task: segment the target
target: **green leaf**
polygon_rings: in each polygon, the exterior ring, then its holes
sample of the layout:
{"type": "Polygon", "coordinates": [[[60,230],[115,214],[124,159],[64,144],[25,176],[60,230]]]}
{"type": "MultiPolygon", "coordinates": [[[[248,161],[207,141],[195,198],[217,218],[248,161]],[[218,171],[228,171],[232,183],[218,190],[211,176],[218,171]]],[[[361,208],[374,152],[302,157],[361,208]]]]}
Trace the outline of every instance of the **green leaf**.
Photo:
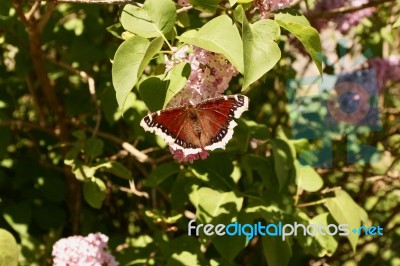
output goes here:
{"type": "Polygon", "coordinates": [[[151,112],[154,112],[163,108],[165,101],[168,88],[169,82],[165,77],[165,75],[159,75],[157,76],[150,77],[141,82],[139,86],[139,92],[141,97],[143,101],[151,112]]]}
{"type": "Polygon", "coordinates": [[[0,265],[15,266],[19,265],[18,264],[18,259],[19,251],[18,246],[15,239],[12,234],[5,230],[0,228],[0,265]]]}
{"type": "Polygon", "coordinates": [[[105,183],[101,180],[97,178],[92,178],[92,180],[88,182],[85,182],[83,188],[83,194],[85,199],[88,204],[94,208],[99,209],[100,209],[104,200],[106,195],[105,194],[106,187],[105,183]]]}
{"type": "Polygon", "coordinates": [[[124,110],[124,105],[129,93],[137,82],[140,76],[154,55],[160,51],[163,44],[163,40],[162,37],[158,37],[150,42],[146,39],[140,36],[134,36],[123,42],[117,50],[114,58],[114,62],[112,68],[112,78],[118,104],[121,109],[124,110]]]}
{"type": "Polygon", "coordinates": [[[213,19],[207,23],[197,31],[194,30],[186,32],[179,37],[178,37],[180,41],[197,46],[209,51],[222,54],[233,64],[240,73],[244,73],[243,52],[243,46],[239,31],[236,26],[227,15],[222,15],[213,19]]]}
{"type": "Polygon", "coordinates": [[[291,147],[291,145],[288,141],[281,139],[275,139],[271,141],[274,159],[274,164],[275,172],[278,178],[279,190],[281,190],[287,183],[292,174],[294,168],[294,164],[295,156],[293,153],[294,147],[291,147]]]}
{"type": "Polygon", "coordinates": [[[190,3],[197,9],[201,11],[211,13],[215,13],[219,3],[222,0],[189,0],[190,3]]]}
{"type": "Polygon", "coordinates": [[[181,63],[172,67],[166,76],[162,75],[150,77],[143,81],[139,86],[139,91],[142,98],[145,103],[152,112],[165,108],[170,100],[185,86],[191,71],[190,64],[186,63],[181,63]]]}
{"type": "Polygon", "coordinates": [[[108,162],[100,164],[93,168],[98,169],[102,169],[106,172],[110,173],[116,176],[124,179],[129,180],[133,178],[130,170],[120,163],[116,161],[108,161],[108,162]]]}
{"type": "Polygon", "coordinates": [[[283,266],[288,265],[292,254],[291,244],[289,243],[288,239],[283,240],[279,237],[269,236],[267,235],[262,237],[262,248],[264,256],[267,262],[268,266],[283,266]]]}
{"type": "Polygon", "coordinates": [[[241,6],[237,7],[242,10],[243,28],[243,35],[244,63],[245,67],[244,72],[244,81],[242,87],[243,91],[251,84],[256,81],[273,68],[281,57],[281,52],[276,41],[280,38],[280,29],[278,24],[272,20],[266,19],[258,21],[253,24],[248,23],[244,11],[241,6]]]}
{"type": "Polygon", "coordinates": [[[180,168],[179,169],[179,164],[174,161],[174,162],[162,164],[157,166],[157,168],[155,168],[144,182],[145,187],[146,186],[153,187],[158,185],[159,184],[167,178],[179,172],[180,168]]]}
{"type": "Polygon", "coordinates": [[[361,221],[359,207],[350,196],[348,193],[342,190],[337,190],[335,193],[335,197],[331,197],[326,199],[326,206],[333,217],[337,223],[342,224],[348,224],[350,231],[348,237],[350,243],[354,251],[355,251],[359,237],[357,233],[350,232],[354,229],[356,230],[360,227],[361,221]]]}
{"type": "MultiPolygon", "coordinates": [[[[297,234],[297,241],[303,249],[305,253],[317,257],[332,256],[336,250],[338,246],[338,242],[337,237],[326,233],[323,235],[317,232],[314,236],[308,235],[304,236],[302,232],[297,234]]],[[[334,222],[332,216],[328,212],[322,213],[310,219],[308,217],[305,213],[300,212],[296,214],[298,224],[302,224],[306,227],[311,224],[317,225],[326,226],[334,222]]]]}
{"type": "Polygon", "coordinates": [[[86,154],[89,158],[90,159],[92,159],[102,154],[103,152],[103,145],[104,145],[102,140],[97,138],[92,138],[88,139],[85,146],[85,150],[86,154]]]}
{"type": "Polygon", "coordinates": [[[124,28],[125,29],[131,32],[146,38],[152,38],[169,33],[173,28],[177,17],[175,4],[170,0],[146,0],[142,8],[129,4],[124,7],[121,16],[121,23],[124,28]]]}
{"type": "Polygon", "coordinates": [[[400,19],[399,17],[395,23],[394,22],[393,28],[395,28],[400,27],[400,19]]]}
{"type": "MultiPolygon", "coordinates": [[[[318,255],[321,257],[326,256],[324,255],[332,256],[336,250],[338,246],[338,242],[336,238],[335,237],[328,234],[324,235],[317,233],[315,237],[315,239],[320,245],[323,249],[318,255]]],[[[316,224],[324,226],[330,225],[329,224],[328,220],[329,216],[331,221],[332,219],[333,218],[328,215],[330,214],[326,212],[318,215],[312,218],[310,221],[311,224],[316,224]]]]}
{"type": "Polygon", "coordinates": [[[320,74],[322,74],[322,49],[318,31],[310,25],[308,21],[304,16],[299,13],[295,14],[287,13],[276,13],[275,16],[275,21],[283,28],[295,35],[295,36],[304,46],[307,51],[310,55],[319,70],[320,74]]]}
{"type": "Polygon", "coordinates": [[[30,223],[32,219],[32,208],[31,204],[27,202],[22,202],[24,203],[12,204],[6,205],[3,210],[3,214],[2,215],[3,217],[10,226],[21,236],[28,235],[28,226],[30,223]]]}
{"type": "Polygon", "coordinates": [[[170,100],[183,88],[184,88],[187,82],[189,75],[190,77],[191,69],[190,64],[186,63],[182,63],[175,65],[168,73],[167,78],[169,81],[169,83],[164,102],[163,108],[165,108],[170,100]]]}
{"type": "Polygon", "coordinates": [[[87,181],[87,179],[89,179],[93,177],[96,171],[96,167],[92,167],[87,165],[82,165],[79,163],[75,165],[74,165],[72,169],[72,171],[77,179],[81,181],[87,181]]]}
{"type": "Polygon", "coordinates": [[[245,248],[246,244],[246,236],[243,235],[239,236],[238,235],[232,236],[226,234],[222,236],[216,236],[212,239],[213,243],[213,244],[222,257],[231,262],[233,262],[236,256],[245,248]]]}
{"type": "Polygon", "coordinates": [[[207,187],[203,187],[199,189],[194,191],[189,195],[189,199],[196,208],[196,216],[200,222],[211,222],[215,218],[224,214],[229,214],[233,212],[238,212],[242,207],[243,202],[243,198],[238,196],[233,192],[220,192],[207,187]]]}
{"type": "Polygon", "coordinates": [[[175,253],[168,259],[167,266],[184,265],[188,265],[186,266],[193,265],[199,265],[197,254],[193,254],[189,252],[185,251],[183,251],[179,253],[175,253]]]}
{"type": "Polygon", "coordinates": [[[299,164],[297,160],[295,163],[296,169],[296,184],[301,188],[309,192],[313,192],[317,191],[322,188],[323,184],[323,181],[320,175],[312,168],[308,167],[304,167],[299,164]]]}

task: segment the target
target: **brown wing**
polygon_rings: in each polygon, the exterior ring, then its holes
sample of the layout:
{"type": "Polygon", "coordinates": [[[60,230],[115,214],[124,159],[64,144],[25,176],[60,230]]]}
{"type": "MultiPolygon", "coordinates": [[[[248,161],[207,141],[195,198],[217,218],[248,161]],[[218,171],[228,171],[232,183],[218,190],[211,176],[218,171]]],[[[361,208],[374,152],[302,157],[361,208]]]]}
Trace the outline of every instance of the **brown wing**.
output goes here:
{"type": "Polygon", "coordinates": [[[186,149],[194,149],[193,152],[200,151],[202,146],[199,139],[196,134],[195,129],[194,120],[189,118],[188,109],[190,107],[181,106],[179,107],[173,107],[150,114],[142,119],[141,126],[147,131],[153,132],[160,136],[170,145],[175,149],[177,148],[186,149]]]}
{"type": "Polygon", "coordinates": [[[247,97],[243,95],[236,95],[232,96],[226,96],[215,98],[201,102],[195,106],[198,116],[199,124],[201,125],[202,131],[200,138],[200,141],[207,150],[213,150],[217,148],[224,148],[226,144],[232,137],[233,133],[233,128],[238,124],[232,119],[240,117],[242,113],[248,109],[248,103],[249,101],[247,97]]]}

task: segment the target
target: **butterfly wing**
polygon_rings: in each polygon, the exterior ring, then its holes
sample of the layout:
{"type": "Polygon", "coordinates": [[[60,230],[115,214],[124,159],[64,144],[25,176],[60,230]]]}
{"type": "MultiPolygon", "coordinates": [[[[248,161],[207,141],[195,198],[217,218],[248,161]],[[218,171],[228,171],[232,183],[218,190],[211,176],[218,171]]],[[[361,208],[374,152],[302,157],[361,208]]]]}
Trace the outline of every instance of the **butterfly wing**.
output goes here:
{"type": "Polygon", "coordinates": [[[188,106],[179,106],[170,108],[149,114],[149,115],[143,118],[140,125],[147,131],[153,132],[160,136],[174,149],[181,149],[187,154],[192,154],[200,152],[203,149],[199,139],[196,135],[193,125],[194,121],[188,117],[188,106]]]}
{"type": "Polygon", "coordinates": [[[206,150],[213,150],[217,148],[225,148],[226,143],[233,137],[233,128],[237,125],[233,118],[239,118],[244,111],[248,110],[248,106],[249,98],[243,95],[234,95],[232,96],[226,96],[215,98],[201,102],[195,107],[198,114],[198,118],[202,129],[202,133],[200,140],[206,150]]]}
{"type": "Polygon", "coordinates": [[[242,113],[248,109],[248,97],[241,95],[235,95],[233,96],[223,96],[203,101],[194,106],[182,106],[169,108],[150,114],[142,119],[141,126],[147,131],[153,132],[160,136],[174,149],[179,149],[183,151],[185,155],[199,153],[204,149],[209,150],[213,150],[217,148],[224,148],[227,142],[232,138],[233,132],[233,128],[237,125],[233,118],[239,118],[242,113]]]}

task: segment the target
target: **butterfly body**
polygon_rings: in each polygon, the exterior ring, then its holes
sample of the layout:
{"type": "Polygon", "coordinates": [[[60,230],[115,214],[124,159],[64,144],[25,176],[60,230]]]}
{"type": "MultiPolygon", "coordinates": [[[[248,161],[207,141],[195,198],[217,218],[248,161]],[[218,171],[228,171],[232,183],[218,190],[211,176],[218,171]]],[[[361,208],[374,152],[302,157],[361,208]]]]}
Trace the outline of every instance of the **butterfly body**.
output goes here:
{"type": "Polygon", "coordinates": [[[233,134],[233,128],[238,124],[232,119],[240,117],[241,114],[248,109],[248,98],[243,95],[236,95],[232,96],[223,96],[210,99],[194,104],[187,103],[186,105],[168,108],[148,115],[141,122],[141,126],[147,131],[153,132],[160,136],[174,149],[178,149],[183,150],[184,154],[193,154],[201,152],[203,150],[213,150],[217,148],[224,148],[226,144],[231,138],[233,134]]]}

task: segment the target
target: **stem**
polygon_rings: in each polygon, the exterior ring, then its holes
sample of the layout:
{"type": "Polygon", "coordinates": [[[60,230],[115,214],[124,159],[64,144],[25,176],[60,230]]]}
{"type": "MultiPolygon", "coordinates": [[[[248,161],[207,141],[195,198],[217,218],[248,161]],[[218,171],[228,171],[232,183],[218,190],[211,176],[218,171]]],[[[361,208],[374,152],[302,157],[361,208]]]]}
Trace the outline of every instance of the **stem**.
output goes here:
{"type": "Polygon", "coordinates": [[[295,207],[299,208],[311,206],[320,205],[325,203],[326,201],[326,199],[322,199],[314,202],[305,203],[296,205],[295,207]]]}

